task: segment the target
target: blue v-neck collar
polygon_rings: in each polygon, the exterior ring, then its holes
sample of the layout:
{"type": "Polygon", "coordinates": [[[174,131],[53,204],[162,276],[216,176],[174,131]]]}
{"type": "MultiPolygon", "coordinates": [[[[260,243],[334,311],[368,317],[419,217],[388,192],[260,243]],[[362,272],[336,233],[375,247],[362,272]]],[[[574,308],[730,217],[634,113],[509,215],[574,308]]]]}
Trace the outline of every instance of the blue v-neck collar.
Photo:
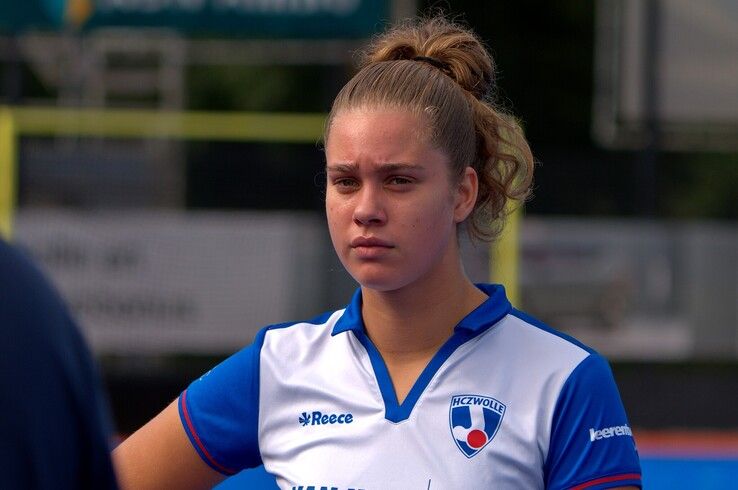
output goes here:
{"type": "Polygon", "coordinates": [[[403,403],[399,404],[386,366],[378,350],[366,334],[361,313],[362,300],[361,289],[357,290],[342,316],[337,320],[331,335],[352,332],[364,347],[368,353],[385,406],[385,419],[394,422],[400,422],[408,418],[413,408],[435,374],[456,349],[462,344],[486,331],[511,311],[511,305],[505,294],[504,287],[500,285],[478,284],[477,287],[490,297],[466,316],[455,326],[453,335],[444,343],[425,368],[414,384],[403,403]]]}

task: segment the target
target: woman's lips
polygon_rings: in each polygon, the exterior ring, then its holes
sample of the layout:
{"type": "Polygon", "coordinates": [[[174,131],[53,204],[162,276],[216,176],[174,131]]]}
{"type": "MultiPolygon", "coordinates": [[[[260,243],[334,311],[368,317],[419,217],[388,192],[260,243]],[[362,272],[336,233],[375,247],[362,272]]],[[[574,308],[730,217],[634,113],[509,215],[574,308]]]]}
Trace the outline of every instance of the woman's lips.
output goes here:
{"type": "Polygon", "coordinates": [[[351,248],[366,247],[371,247],[394,248],[390,243],[375,237],[365,237],[361,236],[353,239],[350,243],[351,248]]]}
{"type": "Polygon", "coordinates": [[[350,241],[350,246],[353,251],[359,258],[366,259],[374,259],[379,258],[387,254],[394,246],[389,242],[373,237],[357,237],[350,241]]]}

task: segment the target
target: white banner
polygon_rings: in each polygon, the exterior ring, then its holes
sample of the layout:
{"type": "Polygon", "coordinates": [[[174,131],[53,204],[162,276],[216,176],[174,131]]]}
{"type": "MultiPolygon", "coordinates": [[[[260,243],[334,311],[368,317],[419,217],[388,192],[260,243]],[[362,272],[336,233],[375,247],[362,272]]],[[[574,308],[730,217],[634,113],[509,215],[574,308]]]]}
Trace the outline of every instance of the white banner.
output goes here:
{"type": "Polygon", "coordinates": [[[306,307],[320,303],[319,277],[320,257],[328,245],[320,219],[311,215],[226,213],[81,213],[39,212],[21,210],[17,216],[16,241],[31,252],[52,279],[71,306],[95,350],[103,353],[230,352],[248,343],[260,328],[269,324],[299,319],[306,307]]]}

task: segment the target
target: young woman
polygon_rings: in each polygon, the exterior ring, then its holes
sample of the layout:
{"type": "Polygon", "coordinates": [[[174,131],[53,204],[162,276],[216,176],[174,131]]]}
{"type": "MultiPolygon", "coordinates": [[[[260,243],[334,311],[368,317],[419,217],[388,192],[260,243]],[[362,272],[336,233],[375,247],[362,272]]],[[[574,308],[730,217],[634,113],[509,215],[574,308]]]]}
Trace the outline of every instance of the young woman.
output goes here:
{"type": "Polygon", "coordinates": [[[338,94],[329,117],[325,137],[327,181],[326,210],[331,238],[341,262],[361,286],[347,307],[309,321],[265,327],[251,344],[196,381],[175,402],[118,448],[114,455],[123,488],[205,488],[242,469],[263,464],[282,488],[393,489],[539,489],[640,487],[640,469],[632,435],[607,362],[590,349],[512,308],[501,286],[471,284],[462,267],[457,236],[462,223],[475,238],[490,239],[499,231],[508,202],[526,197],[533,169],[530,151],[516,125],[487,102],[493,83],[493,61],[472,32],[438,17],[397,27],[381,36],[367,49],[361,70],[338,94]]]}

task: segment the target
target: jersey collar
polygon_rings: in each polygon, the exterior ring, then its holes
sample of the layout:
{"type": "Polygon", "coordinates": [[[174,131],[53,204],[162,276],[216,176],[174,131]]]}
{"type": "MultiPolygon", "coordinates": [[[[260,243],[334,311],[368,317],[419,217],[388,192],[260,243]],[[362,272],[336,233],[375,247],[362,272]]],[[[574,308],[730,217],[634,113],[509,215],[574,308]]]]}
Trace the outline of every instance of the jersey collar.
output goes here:
{"type": "MultiPolygon", "coordinates": [[[[511,305],[506,296],[503,286],[495,284],[476,284],[478,288],[490,297],[461,320],[455,327],[455,332],[466,332],[474,336],[483,332],[496,323],[511,311],[511,305]]],[[[364,326],[361,314],[362,299],[361,288],[358,288],[342,315],[337,321],[332,331],[332,336],[344,332],[349,331],[364,332],[364,326]]]]}

